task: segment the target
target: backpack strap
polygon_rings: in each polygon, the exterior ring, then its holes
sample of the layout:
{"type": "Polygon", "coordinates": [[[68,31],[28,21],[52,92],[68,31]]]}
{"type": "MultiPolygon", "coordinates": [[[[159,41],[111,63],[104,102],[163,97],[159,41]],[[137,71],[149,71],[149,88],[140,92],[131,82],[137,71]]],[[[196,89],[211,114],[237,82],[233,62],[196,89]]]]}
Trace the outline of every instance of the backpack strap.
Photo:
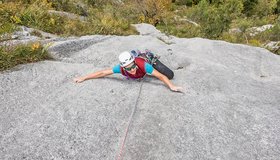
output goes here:
{"type": "Polygon", "coordinates": [[[155,62],[156,61],[160,58],[158,55],[156,55],[149,50],[147,49],[145,49],[145,52],[141,52],[140,50],[132,50],[131,52],[135,58],[138,57],[142,58],[143,59],[150,64],[153,65],[155,62]]]}

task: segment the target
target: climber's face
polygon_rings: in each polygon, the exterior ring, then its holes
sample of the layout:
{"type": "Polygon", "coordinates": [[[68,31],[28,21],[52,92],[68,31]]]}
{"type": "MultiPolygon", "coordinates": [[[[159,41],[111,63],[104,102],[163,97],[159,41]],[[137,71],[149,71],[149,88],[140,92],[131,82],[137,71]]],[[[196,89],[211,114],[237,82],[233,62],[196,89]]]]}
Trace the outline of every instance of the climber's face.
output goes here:
{"type": "Polygon", "coordinates": [[[128,65],[125,67],[124,68],[125,70],[131,74],[134,74],[132,75],[136,74],[137,66],[133,61],[132,63],[128,65]]]}

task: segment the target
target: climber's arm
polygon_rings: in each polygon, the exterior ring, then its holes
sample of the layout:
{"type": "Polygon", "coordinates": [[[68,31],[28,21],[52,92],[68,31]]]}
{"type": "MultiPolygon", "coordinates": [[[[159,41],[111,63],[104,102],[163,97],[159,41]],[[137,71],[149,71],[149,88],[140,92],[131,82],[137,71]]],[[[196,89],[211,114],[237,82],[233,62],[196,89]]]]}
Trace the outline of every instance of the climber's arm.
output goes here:
{"type": "Polygon", "coordinates": [[[167,77],[159,72],[155,69],[154,68],[151,75],[156,77],[167,85],[172,91],[181,92],[182,92],[182,87],[175,86],[167,77]]]}
{"type": "Polygon", "coordinates": [[[74,82],[79,83],[80,83],[86,80],[98,78],[104,77],[109,75],[113,74],[113,72],[112,68],[108,69],[107,69],[95,72],[82,77],[80,77],[74,78],[74,82]]]}

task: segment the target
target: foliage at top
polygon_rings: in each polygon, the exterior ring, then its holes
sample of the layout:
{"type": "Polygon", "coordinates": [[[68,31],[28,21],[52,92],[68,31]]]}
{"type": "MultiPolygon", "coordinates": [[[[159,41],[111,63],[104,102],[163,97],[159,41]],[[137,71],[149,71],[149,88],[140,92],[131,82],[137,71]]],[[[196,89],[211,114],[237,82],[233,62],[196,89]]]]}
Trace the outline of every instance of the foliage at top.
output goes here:
{"type": "Polygon", "coordinates": [[[280,0],[0,0],[0,34],[6,33],[10,33],[16,30],[17,26],[22,25],[35,28],[58,35],[67,36],[75,35],[78,36],[90,34],[108,34],[123,35],[138,34],[130,24],[139,23],[143,22],[152,24],[165,33],[174,35],[180,37],[194,37],[198,36],[213,39],[220,39],[232,42],[250,44],[251,41],[253,45],[265,43],[270,40],[279,40],[279,26],[280,0]],[[258,36],[252,37],[247,33],[247,29],[251,27],[264,25],[267,24],[272,24],[276,26],[258,36]],[[62,14],[51,14],[50,10],[72,13],[85,18],[83,19],[68,17],[62,14]],[[234,36],[228,32],[232,28],[237,28],[241,31],[234,36]]]}

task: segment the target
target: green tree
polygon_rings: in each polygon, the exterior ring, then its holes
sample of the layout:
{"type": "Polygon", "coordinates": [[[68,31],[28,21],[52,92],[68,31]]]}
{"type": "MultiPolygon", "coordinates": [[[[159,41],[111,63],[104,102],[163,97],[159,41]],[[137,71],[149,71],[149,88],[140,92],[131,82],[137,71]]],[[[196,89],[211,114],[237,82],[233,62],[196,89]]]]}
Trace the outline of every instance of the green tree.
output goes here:
{"type": "Polygon", "coordinates": [[[275,10],[275,14],[279,14],[280,12],[280,0],[277,0],[277,5],[275,10]]]}
{"type": "Polygon", "coordinates": [[[181,5],[192,6],[193,2],[193,0],[178,0],[174,1],[176,3],[174,4],[181,5]]]}
{"type": "Polygon", "coordinates": [[[277,6],[277,1],[275,0],[258,0],[258,3],[254,6],[252,10],[253,14],[259,16],[259,17],[263,17],[269,15],[273,13],[277,6]]]}
{"type": "Polygon", "coordinates": [[[210,4],[214,4],[219,5],[220,4],[224,4],[224,1],[226,0],[209,0],[210,4]]]}
{"type": "Polygon", "coordinates": [[[252,11],[255,6],[258,2],[258,0],[243,0],[243,4],[244,8],[243,13],[247,15],[247,16],[251,16],[252,15],[252,11]]]}
{"type": "Polygon", "coordinates": [[[199,4],[201,0],[193,0],[193,4],[195,4],[195,5],[199,4]]]}
{"type": "Polygon", "coordinates": [[[222,10],[221,12],[225,14],[223,15],[230,19],[230,21],[239,17],[242,13],[243,9],[243,5],[242,0],[227,0],[227,1],[222,4],[224,5],[220,5],[221,10],[222,10]]]}
{"type": "Polygon", "coordinates": [[[212,4],[212,6],[208,0],[202,0],[195,8],[194,13],[193,11],[194,20],[199,22],[200,25],[201,23],[201,30],[204,37],[211,38],[217,38],[225,31],[229,29],[229,26],[232,20],[240,15],[243,9],[243,5],[242,0],[228,0],[224,2],[221,1],[218,3],[223,2],[220,4],[212,4]]]}

